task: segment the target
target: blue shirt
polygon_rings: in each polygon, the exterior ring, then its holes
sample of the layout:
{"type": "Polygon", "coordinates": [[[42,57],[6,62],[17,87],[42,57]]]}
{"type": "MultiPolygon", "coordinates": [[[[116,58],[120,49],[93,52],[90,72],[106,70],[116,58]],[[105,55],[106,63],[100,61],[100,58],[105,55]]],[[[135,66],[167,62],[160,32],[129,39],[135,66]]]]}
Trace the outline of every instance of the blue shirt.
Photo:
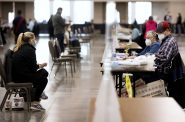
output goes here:
{"type": "Polygon", "coordinates": [[[152,45],[148,46],[146,46],[144,50],[142,52],[138,53],[138,56],[148,54],[153,54],[157,52],[160,47],[160,42],[154,42],[152,45]]]}
{"type": "Polygon", "coordinates": [[[132,36],[132,40],[134,40],[141,35],[138,29],[136,28],[135,27],[132,31],[131,38],[132,36]]]}

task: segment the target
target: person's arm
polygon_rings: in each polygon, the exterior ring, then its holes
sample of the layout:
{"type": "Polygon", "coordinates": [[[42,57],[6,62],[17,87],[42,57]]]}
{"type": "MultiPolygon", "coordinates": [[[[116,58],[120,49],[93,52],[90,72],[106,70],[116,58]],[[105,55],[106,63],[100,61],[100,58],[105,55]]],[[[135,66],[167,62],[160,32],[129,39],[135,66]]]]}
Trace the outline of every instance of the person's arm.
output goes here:
{"type": "Polygon", "coordinates": [[[65,26],[65,19],[64,19],[60,16],[58,16],[58,22],[61,26],[65,26]]]}
{"type": "Polygon", "coordinates": [[[159,44],[158,44],[154,44],[153,46],[152,44],[150,50],[146,53],[153,54],[155,53],[159,50],[160,46],[159,44]]]}
{"type": "Polygon", "coordinates": [[[64,44],[69,44],[69,32],[67,30],[64,34],[64,44]]]}
{"type": "Polygon", "coordinates": [[[43,64],[38,64],[39,68],[43,68],[43,67],[47,66],[47,63],[41,63],[43,64]]]}
{"type": "Polygon", "coordinates": [[[172,54],[173,49],[173,45],[174,44],[170,43],[170,41],[169,41],[163,45],[159,50],[157,54],[155,56],[157,61],[158,60],[163,62],[168,61],[169,58],[172,54]]]}
{"type": "Polygon", "coordinates": [[[27,65],[32,72],[36,72],[39,67],[38,63],[37,65],[36,56],[35,49],[30,47],[29,48],[25,47],[28,49],[25,49],[25,51],[26,57],[24,58],[26,58],[28,63],[27,64],[27,65]]]}
{"type": "Polygon", "coordinates": [[[139,54],[138,52],[137,56],[144,55],[146,54],[149,47],[148,46],[143,49],[145,50],[142,50],[139,54]]]}

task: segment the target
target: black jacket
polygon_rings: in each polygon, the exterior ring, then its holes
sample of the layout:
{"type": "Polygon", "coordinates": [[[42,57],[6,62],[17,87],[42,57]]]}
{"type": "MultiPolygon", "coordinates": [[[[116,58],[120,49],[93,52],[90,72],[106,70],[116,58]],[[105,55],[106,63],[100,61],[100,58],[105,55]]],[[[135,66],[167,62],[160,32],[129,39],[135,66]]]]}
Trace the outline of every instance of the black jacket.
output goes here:
{"type": "Polygon", "coordinates": [[[26,25],[26,21],[24,17],[20,16],[18,16],[14,18],[13,23],[14,34],[18,36],[19,34],[25,32],[27,29],[26,25]]]}
{"type": "Polygon", "coordinates": [[[13,80],[17,81],[20,80],[18,81],[28,80],[32,81],[34,75],[39,67],[37,64],[36,57],[36,52],[35,54],[36,49],[35,47],[28,43],[25,43],[25,44],[21,46],[19,50],[15,52],[14,53],[12,57],[12,72],[13,80]]]}

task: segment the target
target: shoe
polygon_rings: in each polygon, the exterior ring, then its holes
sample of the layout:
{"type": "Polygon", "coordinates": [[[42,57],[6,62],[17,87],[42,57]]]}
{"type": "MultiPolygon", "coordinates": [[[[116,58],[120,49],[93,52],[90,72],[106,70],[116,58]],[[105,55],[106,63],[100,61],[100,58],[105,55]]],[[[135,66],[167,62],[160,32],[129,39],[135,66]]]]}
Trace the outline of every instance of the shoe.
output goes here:
{"type": "Polygon", "coordinates": [[[42,93],[40,98],[46,100],[44,99],[48,99],[48,97],[45,93],[44,91],[43,93],[42,93]]]}
{"type": "Polygon", "coordinates": [[[31,105],[31,110],[36,111],[44,111],[45,110],[39,103],[35,103],[31,105]]]}

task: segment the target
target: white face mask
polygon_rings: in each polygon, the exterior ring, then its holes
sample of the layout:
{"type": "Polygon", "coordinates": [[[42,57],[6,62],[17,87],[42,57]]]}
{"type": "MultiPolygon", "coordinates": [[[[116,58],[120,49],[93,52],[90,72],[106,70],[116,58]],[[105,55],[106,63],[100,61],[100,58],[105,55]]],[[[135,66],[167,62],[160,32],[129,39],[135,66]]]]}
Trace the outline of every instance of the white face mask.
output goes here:
{"type": "Polygon", "coordinates": [[[70,26],[69,28],[68,26],[67,31],[70,32],[71,30],[70,26]]]}
{"type": "Polygon", "coordinates": [[[35,48],[36,44],[36,40],[33,40],[30,42],[35,48]]]}
{"type": "Polygon", "coordinates": [[[165,37],[165,35],[163,34],[158,34],[158,37],[161,42],[165,37]]]}
{"type": "Polygon", "coordinates": [[[150,39],[146,39],[145,42],[146,46],[150,46],[152,43],[150,39]]]}

